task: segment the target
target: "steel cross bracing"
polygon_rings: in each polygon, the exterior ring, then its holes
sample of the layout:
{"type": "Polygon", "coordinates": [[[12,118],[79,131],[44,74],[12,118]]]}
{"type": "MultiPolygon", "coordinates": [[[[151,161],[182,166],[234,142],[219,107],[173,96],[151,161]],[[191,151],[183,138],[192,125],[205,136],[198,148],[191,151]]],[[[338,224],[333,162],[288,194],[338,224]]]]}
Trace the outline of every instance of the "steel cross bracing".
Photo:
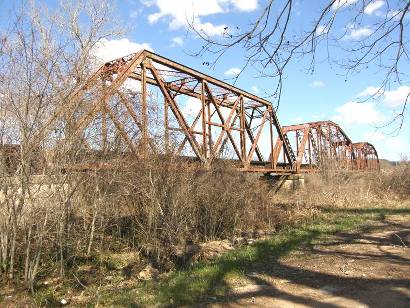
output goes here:
{"type": "Polygon", "coordinates": [[[205,74],[146,50],[134,54],[106,63],[78,90],[68,96],[61,107],[57,109],[46,127],[38,136],[47,136],[47,130],[52,130],[61,118],[66,120],[69,135],[80,136],[85,146],[93,151],[131,153],[142,156],[148,156],[152,153],[160,154],[173,153],[186,158],[198,160],[205,166],[209,166],[213,161],[223,159],[232,161],[239,170],[268,173],[295,173],[317,171],[327,163],[336,162],[345,168],[358,169],[378,169],[377,152],[369,143],[353,144],[338,126],[331,122],[318,122],[293,126],[281,127],[274,109],[269,101],[205,74]],[[295,132],[297,142],[291,141],[295,132]]]}

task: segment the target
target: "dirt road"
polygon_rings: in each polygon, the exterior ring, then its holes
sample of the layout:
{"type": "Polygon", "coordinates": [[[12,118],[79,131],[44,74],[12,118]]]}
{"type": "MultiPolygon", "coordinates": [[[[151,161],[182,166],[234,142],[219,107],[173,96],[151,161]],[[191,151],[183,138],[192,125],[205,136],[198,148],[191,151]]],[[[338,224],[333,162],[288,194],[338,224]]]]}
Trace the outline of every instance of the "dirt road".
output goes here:
{"type": "Polygon", "coordinates": [[[337,234],[321,240],[306,247],[302,247],[288,256],[279,260],[272,261],[272,266],[267,270],[251,273],[246,281],[238,281],[234,283],[231,294],[225,298],[225,302],[212,305],[214,307],[246,307],[250,306],[267,307],[410,307],[410,214],[388,216],[382,221],[364,227],[359,230],[337,234]]]}

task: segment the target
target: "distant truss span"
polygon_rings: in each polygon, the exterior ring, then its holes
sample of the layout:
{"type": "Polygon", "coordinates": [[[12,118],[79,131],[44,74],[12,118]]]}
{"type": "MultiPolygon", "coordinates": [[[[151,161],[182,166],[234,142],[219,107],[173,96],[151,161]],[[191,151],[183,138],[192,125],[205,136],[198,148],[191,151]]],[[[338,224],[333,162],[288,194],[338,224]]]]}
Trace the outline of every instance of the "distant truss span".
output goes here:
{"type": "Polygon", "coordinates": [[[296,172],[326,168],[333,168],[351,170],[379,170],[379,161],[377,152],[374,146],[368,142],[353,143],[344,131],[335,123],[331,121],[318,121],[308,123],[286,126],[282,128],[284,134],[286,134],[296,149],[297,156],[294,168],[296,172]]]}
{"type": "MultiPolygon", "coordinates": [[[[154,152],[160,154],[171,153],[199,161],[205,166],[210,166],[214,160],[230,160],[240,171],[270,173],[294,173],[313,172],[330,165],[336,165],[348,169],[378,169],[377,153],[373,146],[367,143],[354,144],[337,124],[330,122],[319,122],[281,127],[274,108],[269,101],[210,76],[149,51],[144,50],[106,63],[77,91],[72,94],[61,108],[56,110],[47,127],[51,131],[59,118],[70,119],[70,132],[79,135],[84,143],[95,151],[130,153],[137,155],[149,155],[154,152]],[[296,139],[290,140],[291,135],[296,139]]],[[[42,131],[44,137],[48,131],[42,131]]]]}

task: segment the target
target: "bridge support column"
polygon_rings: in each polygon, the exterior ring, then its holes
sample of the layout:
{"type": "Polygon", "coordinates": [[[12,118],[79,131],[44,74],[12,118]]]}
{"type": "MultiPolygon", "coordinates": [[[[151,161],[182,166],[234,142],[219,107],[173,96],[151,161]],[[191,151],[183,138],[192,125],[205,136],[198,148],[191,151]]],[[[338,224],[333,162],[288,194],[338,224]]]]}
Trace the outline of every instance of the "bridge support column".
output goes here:
{"type": "Polygon", "coordinates": [[[291,174],[293,175],[268,175],[264,176],[265,180],[269,181],[273,186],[276,191],[291,191],[300,189],[304,189],[305,185],[305,178],[303,174],[295,175],[291,174]]]}

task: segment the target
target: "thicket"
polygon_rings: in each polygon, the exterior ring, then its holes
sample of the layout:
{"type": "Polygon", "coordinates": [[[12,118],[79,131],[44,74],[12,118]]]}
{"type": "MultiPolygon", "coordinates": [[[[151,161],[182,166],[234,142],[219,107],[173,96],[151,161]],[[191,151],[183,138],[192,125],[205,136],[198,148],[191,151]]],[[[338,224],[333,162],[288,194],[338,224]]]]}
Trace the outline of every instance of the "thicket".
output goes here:
{"type": "MultiPolygon", "coordinates": [[[[7,274],[9,282],[26,282],[27,287],[34,289],[37,280],[48,275],[64,276],[67,271],[75,270],[77,263],[85,259],[98,259],[98,256],[121,251],[135,251],[139,257],[135,262],[149,263],[162,270],[169,270],[181,265],[177,252],[188,245],[214,240],[227,239],[231,240],[245,236],[255,237],[259,234],[270,234],[283,227],[305,221],[318,216],[323,209],[335,207],[361,208],[396,198],[405,198],[409,196],[408,183],[410,168],[407,162],[388,172],[368,173],[330,172],[306,176],[306,188],[294,191],[285,190],[276,192],[273,179],[237,172],[228,164],[221,162],[208,171],[198,169],[196,164],[186,162],[170,155],[157,157],[147,160],[124,158],[110,162],[114,168],[83,172],[71,172],[49,176],[29,176],[26,196],[22,195],[18,184],[10,177],[2,177],[0,208],[1,272],[7,274]]],[[[7,275],[2,275],[4,283],[7,275]]]]}

